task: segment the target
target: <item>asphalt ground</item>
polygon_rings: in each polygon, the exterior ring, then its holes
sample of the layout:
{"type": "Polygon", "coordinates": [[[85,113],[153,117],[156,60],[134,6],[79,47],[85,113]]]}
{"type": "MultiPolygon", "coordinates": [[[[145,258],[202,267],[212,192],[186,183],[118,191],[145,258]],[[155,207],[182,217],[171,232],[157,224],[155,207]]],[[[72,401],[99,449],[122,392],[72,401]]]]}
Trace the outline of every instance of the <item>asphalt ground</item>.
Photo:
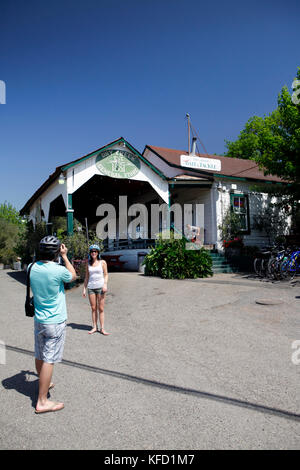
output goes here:
{"type": "Polygon", "coordinates": [[[55,388],[50,392],[51,399],[65,402],[64,410],[39,416],[34,413],[38,390],[38,380],[34,370],[33,319],[25,317],[24,308],[25,292],[24,273],[4,270],[0,274],[0,340],[4,345],[0,351],[0,418],[1,422],[0,449],[89,449],[134,450],[257,449],[300,449],[300,352],[292,348],[293,342],[300,339],[299,323],[300,285],[264,283],[252,277],[235,274],[218,274],[209,279],[179,281],[145,277],[138,273],[111,273],[105,309],[105,328],[112,334],[107,337],[100,334],[88,335],[91,323],[90,307],[87,299],[81,298],[82,286],[67,291],[68,323],[63,363],[56,365],[54,371],[55,388]],[[270,300],[277,305],[257,305],[256,300],[270,300]]]}

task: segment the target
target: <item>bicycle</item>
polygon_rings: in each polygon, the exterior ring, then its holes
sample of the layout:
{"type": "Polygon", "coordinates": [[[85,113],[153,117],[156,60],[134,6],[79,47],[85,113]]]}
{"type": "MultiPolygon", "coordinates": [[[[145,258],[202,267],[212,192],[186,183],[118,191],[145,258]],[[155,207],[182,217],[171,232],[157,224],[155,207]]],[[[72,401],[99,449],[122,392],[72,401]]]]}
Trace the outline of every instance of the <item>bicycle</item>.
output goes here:
{"type": "Polygon", "coordinates": [[[287,279],[292,280],[298,274],[300,274],[300,252],[299,248],[295,248],[289,255],[289,256],[284,257],[280,265],[280,272],[283,279],[287,279]]]}
{"type": "Polygon", "coordinates": [[[287,252],[283,249],[279,249],[279,250],[274,251],[268,261],[267,270],[267,276],[272,280],[278,280],[281,278],[280,271],[280,265],[283,260],[286,253],[287,252]]]}
{"type": "Polygon", "coordinates": [[[268,261],[271,255],[271,251],[270,247],[266,247],[266,251],[261,251],[255,259],[254,262],[254,270],[257,275],[262,278],[266,276],[267,268],[268,261]]]}

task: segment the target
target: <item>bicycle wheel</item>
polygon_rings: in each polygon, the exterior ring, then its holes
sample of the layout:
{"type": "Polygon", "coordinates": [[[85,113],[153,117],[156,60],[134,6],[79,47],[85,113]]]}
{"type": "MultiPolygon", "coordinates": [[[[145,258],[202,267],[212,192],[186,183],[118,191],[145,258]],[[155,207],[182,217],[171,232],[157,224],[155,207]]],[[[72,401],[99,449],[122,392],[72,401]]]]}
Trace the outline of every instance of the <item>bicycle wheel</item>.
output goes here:
{"type": "Polygon", "coordinates": [[[297,258],[295,258],[291,260],[289,264],[289,279],[292,280],[293,280],[297,273],[297,258]]]}
{"type": "Polygon", "coordinates": [[[282,276],[281,275],[280,267],[282,260],[283,259],[277,259],[274,266],[274,279],[279,280],[280,280],[282,276]]]}
{"type": "Polygon", "coordinates": [[[261,263],[262,259],[260,258],[255,258],[254,263],[254,270],[257,276],[261,277],[261,263]]]}
{"type": "Polygon", "coordinates": [[[280,267],[280,271],[282,279],[286,279],[287,281],[291,276],[290,266],[290,261],[289,259],[285,259],[281,262],[280,267]]]}
{"type": "Polygon", "coordinates": [[[277,257],[275,256],[271,256],[267,263],[266,274],[270,279],[276,279],[276,267],[277,257]]]}
{"type": "Polygon", "coordinates": [[[269,258],[263,258],[261,261],[260,273],[261,277],[267,277],[267,270],[269,258]]]}

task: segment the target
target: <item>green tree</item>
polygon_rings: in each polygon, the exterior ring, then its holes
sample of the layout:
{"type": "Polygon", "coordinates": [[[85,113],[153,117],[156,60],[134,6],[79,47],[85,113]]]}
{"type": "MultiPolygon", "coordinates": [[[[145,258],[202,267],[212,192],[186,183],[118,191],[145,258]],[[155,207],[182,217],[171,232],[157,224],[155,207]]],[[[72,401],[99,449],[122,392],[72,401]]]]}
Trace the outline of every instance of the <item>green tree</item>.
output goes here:
{"type": "Polygon", "coordinates": [[[29,264],[32,260],[34,256],[39,257],[39,243],[42,238],[47,234],[45,222],[37,223],[34,228],[32,221],[27,221],[24,225],[22,230],[19,231],[18,238],[15,248],[16,253],[21,257],[23,263],[29,264]]]}
{"type": "Polygon", "coordinates": [[[0,204],[0,219],[2,219],[17,225],[19,225],[22,223],[22,219],[20,215],[19,216],[19,211],[6,201],[5,202],[0,204]]]}
{"type": "Polygon", "coordinates": [[[0,262],[6,265],[11,265],[17,258],[17,253],[15,249],[16,244],[18,239],[19,229],[18,225],[7,220],[3,218],[0,218],[0,262]]]}
{"type": "MultiPolygon", "coordinates": [[[[233,142],[225,141],[228,150],[225,156],[254,160],[264,170],[265,174],[277,175],[290,184],[282,187],[281,194],[289,196],[289,202],[293,205],[297,205],[300,198],[300,104],[294,104],[298,101],[289,92],[287,87],[283,87],[278,97],[278,107],[269,115],[262,117],[255,116],[249,119],[237,140],[233,142]]],[[[300,81],[300,67],[298,70],[297,77],[300,81]]],[[[280,193],[280,190],[277,185],[276,194],[280,193]]]]}
{"type": "Polygon", "coordinates": [[[9,203],[6,201],[0,204],[0,261],[7,265],[11,264],[16,260],[18,255],[16,250],[16,246],[19,238],[19,234],[24,230],[24,225],[21,217],[16,209],[9,203]]]}

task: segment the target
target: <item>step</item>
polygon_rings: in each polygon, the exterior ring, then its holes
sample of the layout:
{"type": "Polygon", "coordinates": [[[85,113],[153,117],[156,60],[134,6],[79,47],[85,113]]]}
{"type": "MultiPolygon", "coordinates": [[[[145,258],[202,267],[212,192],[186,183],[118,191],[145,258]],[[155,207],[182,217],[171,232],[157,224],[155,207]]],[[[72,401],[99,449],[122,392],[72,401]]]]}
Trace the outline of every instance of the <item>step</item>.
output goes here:
{"type": "Polygon", "coordinates": [[[225,273],[234,273],[238,272],[238,270],[237,268],[233,268],[229,266],[225,268],[213,268],[212,270],[214,274],[225,273]]]}

